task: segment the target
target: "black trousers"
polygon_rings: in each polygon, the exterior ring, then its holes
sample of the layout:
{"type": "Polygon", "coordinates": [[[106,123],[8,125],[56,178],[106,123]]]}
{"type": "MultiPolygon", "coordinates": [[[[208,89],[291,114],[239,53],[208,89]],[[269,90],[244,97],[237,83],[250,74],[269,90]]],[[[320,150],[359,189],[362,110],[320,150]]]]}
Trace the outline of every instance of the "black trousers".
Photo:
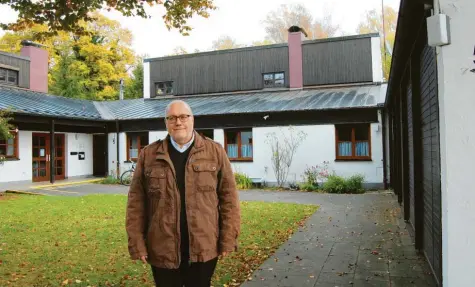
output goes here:
{"type": "Polygon", "coordinates": [[[212,277],[214,273],[218,259],[216,258],[206,262],[188,263],[188,261],[182,261],[179,269],[172,269],[158,268],[152,265],[152,270],[155,283],[157,287],[210,287],[212,277]]]}

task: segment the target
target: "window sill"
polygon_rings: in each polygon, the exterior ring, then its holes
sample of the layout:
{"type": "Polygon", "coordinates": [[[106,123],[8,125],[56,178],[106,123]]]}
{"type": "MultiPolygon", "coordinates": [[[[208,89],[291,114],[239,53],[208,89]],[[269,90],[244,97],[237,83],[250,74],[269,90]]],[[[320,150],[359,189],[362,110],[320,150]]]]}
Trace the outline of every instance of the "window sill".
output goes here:
{"type": "Polygon", "coordinates": [[[360,159],[356,158],[342,159],[337,158],[336,160],[335,158],[335,162],[370,162],[373,160],[370,158],[366,158],[360,159]]]}
{"type": "Polygon", "coordinates": [[[230,158],[229,160],[232,162],[253,162],[253,161],[252,157],[251,159],[241,158],[230,158]]]}
{"type": "Polygon", "coordinates": [[[124,163],[134,163],[138,160],[133,160],[131,161],[124,161],[124,163]]]}

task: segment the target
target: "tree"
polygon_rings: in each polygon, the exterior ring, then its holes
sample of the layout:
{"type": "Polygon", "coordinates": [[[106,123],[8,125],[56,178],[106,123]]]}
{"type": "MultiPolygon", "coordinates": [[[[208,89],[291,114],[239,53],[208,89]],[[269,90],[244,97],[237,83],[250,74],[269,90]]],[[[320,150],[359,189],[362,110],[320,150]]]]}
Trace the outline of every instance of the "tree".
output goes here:
{"type": "Polygon", "coordinates": [[[129,78],[127,83],[126,83],[124,99],[132,99],[143,98],[143,92],[144,72],[143,65],[141,57],[132,73],[132,78],[129,78]]]}
{"type": "Polygon", "coordinates": [[[212,49],[215,50],[221,50],[238,48],[243,47],[243,46],[237,43],[235,39],[229,36],[223,35],[224,36],[220,36],[217,40],[213,41],[212,49]]]}
{"type": "MultiPolygon", "coordinates": [[[[87,23],[83,21],[78,24],[88,33],[79,35],[71,32],[60,31],[54,35],[46,36],[36,42],[44,45],[49,54],[49,91],[53,94],[66,97],[96,100],[105,100],[118,99],[120,79],[128,80],[127,67],[135,63],[136,58],[132,50],[132,35],[130,31],[121,27],[119,23],[95,12],[94,21],[87,23]]],[[[21,46],[20,42],[24,39],[34,39],[36,34],[49,29],[46,25],[35,24],[31,27],[20,31],[6,33],[0,40],[0,48],[12,52],[18,53],[21,46]]]]}
{"type": "MultiPolygon", "coordinates": [[[[10,131],[11,129],[12,131],[13,127],[9,122],[11,120],[9,112],[4,110],[0,110],[0,139],[8,139],[12,137],[11,133],[10,135],[10,131]]],[[[5,159],[4,155],[0,155],[0,164],[4,164],[3,163],[5,159]]]]}
{"type": "Polygon", "coordinates": [[[96,15],[93,12],[104,9],[109,10],[115,10],[126,16],[139,16],[145,18],[150,18],[145,9],[145,3],[150,6],[159,5],[163,5],[166,11],[163,19],[165,24],[168,29],[174,28],[179,30],[183,35],[187,35],[191,28],[186,22],[196,14],[205,18],[209,17],[209,11],[215,9],[213,0],[179,0],[173,1],[151,0],[135,1],[137,0],[124,0],[120,1],[114,0],[69,0],[65,1],[55,0],[42,0],[44,1],[30,0],[15,1],[7,0],[0,0],[0,4],[8,5],[13,10],[18,12],[18,19],[15,23],[7,24],[0,22],[0,29],[18,31],[30,27],[34,24],[46,25],[48,29],[37,36],[50,35],[60,31],[66,31],[80,34],[88,31],[79,23],[93,21],[96,15]]]}
{"type": "Polygon", "coordinates": [[[170,55],[171,56],[177,55],[181,55],[188,54],[187,50],[182,46],[178,46],[174,48],[173,51],[170,55]]]}
{"type": "Polygon", "coordinates": [[[268,39],[264,39],[263,41],[256,41],[252,42],[252,46],[259,46],[270,45],[274,43],[272,41],[268,39]]]}
{"type": "Polygon", "coordinates": [[[384,6],[384,34],[383,31],[383,24],[381,13],[376,9],[371,10],[366,13],[365,19],[359,24],[357,29],[357,33],[361,34],[374,33],[379,33],[381,37],[381,49],[383,57],[383,73],[386,80],[389,79],[389,75],[392,55],[388,52],[393,48],[394,45],[397,22],[397,13],[394,9],[389,6],[384,6]],[[386,42],[384,42],[384,35],[385,33],[386,42]]]}
{"type": "Polygon", "coordinates": [[[288,128],[288,136],[281,129],[281,133],[282,134],[278,135],[274,132],[267,134],[266,142],[269,144],[272,155],[271,154],[271,159],[272,165],[277,182],[278,186],[281,187],[286,183],[289,170],[293,160],[293,158],[298,148],[307,135],[304,131],[297,130],[292,126],[288,128]]]}
{"type": "Polygon", "coordinates": [[[331,15],[327,14],[321,19],[314,20],[312,15],[308,9],[304,5],[298,4],[292,4],[290,5],[282,4],[279,9],[269,12],[266,18],[263,22],[265,26],[265,30],[267,35],[267,39],[275,43],[280,43],[287,42],[288,38],[288,28],[295,25],[305,29],[309,39],[316,39],[332,37],[340,30],[339,25],[333,25],[331,15]]]}

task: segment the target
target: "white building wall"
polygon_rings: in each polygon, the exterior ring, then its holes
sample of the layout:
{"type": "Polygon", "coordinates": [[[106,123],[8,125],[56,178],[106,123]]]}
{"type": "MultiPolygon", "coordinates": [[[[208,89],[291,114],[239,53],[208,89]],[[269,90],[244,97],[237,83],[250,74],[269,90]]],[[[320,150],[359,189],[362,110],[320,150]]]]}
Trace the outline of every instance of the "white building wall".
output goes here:
{"type": "MultiPolygon", "coordinates": [[[[92,151],[93,143],[93,136],[89,134],[71,133],[56,133],[59,134],[65,134],[65,174],[66,178],[80,176],[93,175],[93,155],[92,151]],[[77,155],[70,155],[70,151],[81,152],[85,152],[85,160],[79,160],[77,155]]],[[[32,181],[32,136],[35,131],[19,131],[18,135],[19,151],[19,160],[11,161],[6,161],[3,166],[0,166],[0,182],[32,181]]],[[[46,132],[37,132],[41,134],[46,132]]]]}
{"type": "MultiPolygon", "coordinates": [[[[322,165],[324,161],[329,161],[329,171],[333,170],[338,175],[347,177],[359,173],[364,174],[366,183],[375,184],[373,183],[381,184],[383,180],[382,157],[382,133],[379,124],[371,124],[371,145],[372,161],[354,161],[350,162],[346,161],[342,161],[336,162],[335,139],[335,129],[334,125],[324,125],[302,126],[295,127],[296,130],[301,130],[307,134],[306,138],[299,147],[294,157],[292,165],[289,172],[288,181],[302,181],[302,176],[307,166],[318,165],[322,165]]],[[[271,151],[266,139],[267,134],[274,132],[279,135],[281,130],[281,127],[263,127],[261,128],[253,128],[253,162],[232,162],[233,169],[237,172],[242,172],[253,178],[263,178],[266,182],[275,183],[276,179],[272,166],[271,159],[271,151]]],[[[283,126],[282,130],[285,135],[289,135],[288,128],[283,126]]]]}
{"type": "MultiPolygon", "coordinates": [[[[372,161],[335,162],[335,129],[334,125],[323,125],[301,126],[295,127],[295,129],[304,131],[308,136],[302,143],[294,157],[293,163],[289,173],[288,181],[301,181],[305,168],[312,165],[320,165],[325,161],[329,161],[329,170],[333,170],[339,175],[347,177],[359,173],[364,174],[366,183],[382,185],[383,181],[382,142],[382,131],[380,123],[371,124],[371,145],[372,161]]],[[[264,127],[260,128],[253,128],[253,162],[232,162],[233,169],[237,172],[242,172],[253,178],[261,178],[272,184],[277,182],[272,168],[270,147],[266,142],[266,138],[267,134],[273,132],[280,133],[281,129],[288,136],[288,127],[264,127]]],[[[120,133],[119,139],[120,145],[120,159],[121,173],[131,167],[131,163],[126,162],[126,133],[120,133]]],[[[109,135],[109,170],[115,170],[116,148],[112,141],[115,137],[115,133],[109,135]]],[[[167,136],[167,131],[149,131],[149,142],[151,143],[159,139],[163,139],[167,136]]],[[[214,140],[224,146],[224,129],[214,129],[214,140]]]]}
{"type": "Polygon", "coordinates": [[[150,132],[149,133],[149,143],[152,143],[158,140],[164,140],[168,133],[167,131],[152,131],[150,132]]]}
{"type": "MultiPolygon", "coordinates": [[[[117,163],[117,146],[116,133],[110,133],[108,136],[109,146],[108,144],[109,151],[109,155],[108,159],[109,165],[109,174],[116,177],[117,163]]],[[[126,133],[119,133],[119,161],[120,169],[119,176],[125,171],[132,167],[132,162],[129,162],[127,158],[127,150],[126,133]]],[[[149,144],[154,142],[160,139],[164,139],[168,133],[165,131],[149,131],[149,144]]]]}
{"type": "Polygon", "coordinates": [[[381,39],[378,35],[378,37],[371,37],[372,57],[373,78],[373,82],[383,82],[382,58],[381,47],[381,39]]]}
{"type": "MultiPolygon", "coordinates": [[[[446,14],[450,17],[450,30],[451,44],[437,49],[440,119],[442,204],[443,286],[449,287],[468,286],[473,286],[475,281],[475,262],[473,258],[475,254],[475,211],[475,189],[474,185],[475,165],[475,115],[474,111],[475,103],[475,69],[475,62],[475,36],[473,32],[475,25],[475,0],[441,0],[435,2],[440,4],[440,12],[446,14]]],[[[438,13],[437,5],[434,10],[438,13]]]]}
{"type": "Polygon", "coordinates": [[[65,134],[66,158],[66,176],[67,178],[79,176],[93,175],[93,134],[71,133],[65,134]],[[70,155],[70,152],[85,152],[85,159],[80,161],[78,155],[70,155]]]}
{"type": "Polygon", "coordinates": [[[116,167],[117,161],[117,142],[116,133],[109,133],[108,136],[108,174],[115,177],[116,175],[117,165],[116,167]]]}
{"type": "Polygon", "coordinates": [[[7,161],[2,165],[0,165],[0,182],[27,181],[32,181],[32,131],[19,131],[18,135],[19,151],[19,160],[11,161],[7,161]]]}
{"type": "Polygon", "coordinates": [[[222,129],[215,129],[213,134],[214,138],[213,140],[219,143],[224,147],[224,130],[222,129]]]}
{"type": "Polygon", "coordinates": [[[143,93],[143,97],[146,98],[150,98],[150,63],[148,62],[144,62],[143,65],[144,78],[143,93]]]}

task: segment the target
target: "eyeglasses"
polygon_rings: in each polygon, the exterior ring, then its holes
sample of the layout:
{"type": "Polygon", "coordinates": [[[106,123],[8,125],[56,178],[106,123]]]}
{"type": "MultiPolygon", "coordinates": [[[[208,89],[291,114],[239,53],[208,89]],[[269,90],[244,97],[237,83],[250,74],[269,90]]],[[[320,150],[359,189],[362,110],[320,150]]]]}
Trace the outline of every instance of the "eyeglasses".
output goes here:
{"type": "Polygon", "coordinates": [[[173,124],[176,123],[177,119],[180,119],[181,122],[187,122],[189,118],[190,116],[191,118],[191,115],[181,114],[183,115],[175,116],[170,116],[166,117],[166,120],[169,122],[173,124]]]}

